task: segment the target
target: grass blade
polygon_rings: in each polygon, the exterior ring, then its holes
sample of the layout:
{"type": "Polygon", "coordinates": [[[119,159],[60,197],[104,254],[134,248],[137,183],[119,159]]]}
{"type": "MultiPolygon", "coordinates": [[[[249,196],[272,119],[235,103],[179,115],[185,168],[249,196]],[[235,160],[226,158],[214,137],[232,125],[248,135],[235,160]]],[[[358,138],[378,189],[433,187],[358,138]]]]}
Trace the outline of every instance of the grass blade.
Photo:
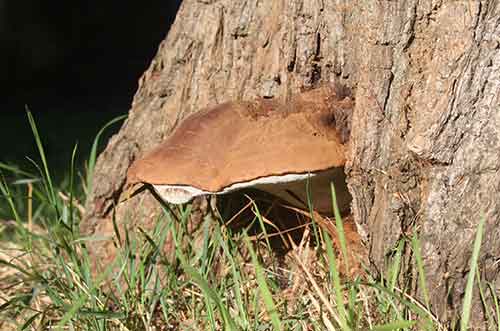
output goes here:
{"type": "Polygon", "coordinates": [[[332,206],[333,206],[337,232],[341,250],[342,255],[344,260],[346,273],[350,271],[347,250],[346,238],[341,215],[338,207],[334,185],[333,183],[330,183],[331,188],[332,202],[332,206]]]}
{"type": "Polygon", "coordinates": [[[87,177],[87,185],[86,189],[88,193],[91,191],[93,183],[93,174],[97,157],[97,152],[99,144],[100,139],[105,130],[110,126],[119,121],[127,117],[129,115],[121,115],[111,120],[104,125],[98,132],[93,142],[90,153],[89,159],[87,165],[88,172],[87,177]]]}
{"type": "Polygon", "coordinates": [[[26,321],[20,328],[21,331],[25,330],[33,323],[36,318],[42,314],[41,312],[38,312],[36,313],[26,320],[26,321]]]}
{"type": "Polygon", "coordinates": [[[263,269],[259,262],[256,254],[247,235],[244,238],[246,246],[248,247],[251,257],[253,263],[255,267],[258,286],[263,298],[266,309],[271,319],[271,322],[275,331],[279,331],[283,330],[282,328],[280,319],[275,305],[273,301],[271,292],[266,282],[264,274],[263,269]]]}
{"type": "Polygon", "coordinates": [[[29,123],[38,149],[39,155],[41,159],[43,168],[43,172],[44,178],[48,187],[48,191],[50,199],[51,204],[57,209],[56,195],[48,166],[48,164],[43,146],[36,124],[31,112],[27,108],[27,114],[29,123]]]}
{"type": "Polygon", "coordinates": [[[70,169],[69,182],[70,180],[69,189],[69,224],[71,231],[72,235],[74,232],[74,214],[73,216],[74,208],[74,181],[75,159],[78,146],[76,143],[73,149],[71,158],[70,169]]]}
{"type": "Polygon", "coordinates": [[[216,304],[220,311],[224,321],[226,330],[236,330],[236,326],[229,313],[218,294],[212,289],[208,283],[194,268],[187,264],[185,262],[181,262],[183,268],[186,272],[200,288],[208,298],[216,304]]]}
{"type": "Polygon", "coordinates": [[[330,273],[333,281],[333,288],[335,293],[336,305],[338,312],[340,324],[342,330],[351,330],[347,323],[347,313],[344,304],[344,300],[342,288],[335,254],[333,250],[333,244],[327,231],[323,231],[323,235],[325,239],[327,254],[329,262],[330,269],[330,273]]]}
{"type": "Polygon", "coordinates": [[[313,229],[314,237],[317,243],[321,243],[317,224],[316,223],[314,212],[314,205],[312,199],[311,186],[310,175],[307,179],[306,184],[306,193],[308,210],[311,216],[311,221],[313,229]]]}
{"type": "Polygon", "coordinates": [[[389,269],[389,273],[388,277],[389,283],[389,290],[394,291],[399,275],[401,267],[401,262],[402,254],[405,242],[402,238],[399,242],[394,255],[391,266],[389,269]]]}
{"type": "Polygon", "coordinates": [[[430,311],[430,304],[429,297],[426,284],[425,271],[423,266],[423,262],[421,253],[420,242],[416,235],[415,234],[412,238],[412,246],[415,256],[418,272],[419,286],[422,290],[424,298],[424,301],[427,309],[430,311]]]}
{"type": "Polygon", "coordinates": [[[89,288],[87,292],[83,292],[73,301],[71,306],[65,313],[57,324],[55,328],[57,330],[61,330],[66,329],[67,325],[79,313],[81,308],[91,299],[90,297],[94,296],[98,288],[111,272],[116,265],[113,263],[108,265],[104,272],[99,275],[95,281],[93,287],[89,288]]]}
{"type": "MultiPolygon", "coordinates": [[[[0,172],[0,191],[2,195],[7,201],[15,220],[16,221],[19,226],[22,222],[16,207],[12,198],[12,196],[8,186],[4,178],[0,172]]],[[[19,228],[24,229],[21,225],[19,228]]]]}
{"type": "Polygon", "coordinates": [[[468,329],[468,325],[472,306],[472,302],[474,282],[475,277],[478,264],[479,255],[481,244],[485,219],[486,218],[482,217],[479,223],[477,230],[476,237],[474,243],[470,265],[469,273],[467,281],[463,303],[463,307],[461,317],[460,326],[460,330],[464,331],[468,329]]]}
{"type": "Polygon", "coordinates": [[[253,207],[254,214],[256,215],[258,221],[264,236],[267,246],[268,249],[271,250],[271,245],[269,239],[269,238],[264,222],[263,218],[257,205],[254,200],[249,197],[247,198],[251,199],[251,200],[253,207]]]}
{"type": "Polygon", "coordinates": [[[216,239],[219,243],[222,248],[225,255],[229,262],[230,267],[232,272],[234,283],[234,291],[235,301],[239,309],[238,310],[239,315],[240,327],[245,330],[249,328],[250,324],[246,313],[247,309],[246,310],[247,305],[244,301],[241,290],[243,282],[239,266],[233,257],[235,252],[231,252],[227,241],[223,239],[219,228],[217,228],[216,235],[216,239]]]}
{"type": "Polygon", "coordinates": [[[16,166],[15,166],[0,162],[0,170],[2,170],[2,169],[14,174],[24,176],[30,178],[34,178],[37,177],[33,174],[26,171],[20,169],[16,166]]]}
{"type": "Polygon", "coordinates": [[[499,300],[493,285],[492,284],[488,282],[487,284],[492,300],[494,304],[494,308],[495,312],[497,327],[497,331],[500,331],[500,311],[499,300]]]}
{"type": "Polygon", "coordinates": [[[178,241],[179,235],[174,225],[171,229],[173,238],[175,242],[176,249],[176,253],[181,265],[184,270],[190,277],[197,286],[203,291],[205,298],[207,298],[214,302],[219,310],[223,320],[224,320],[225,330],[237,330],[237,327],[228,310],[215,290],[211,288],[207,280],[202,277],[202,275],[191,266],[190,266],[185,257],[183,253],[180,249],[180,245],[178,241]]]}

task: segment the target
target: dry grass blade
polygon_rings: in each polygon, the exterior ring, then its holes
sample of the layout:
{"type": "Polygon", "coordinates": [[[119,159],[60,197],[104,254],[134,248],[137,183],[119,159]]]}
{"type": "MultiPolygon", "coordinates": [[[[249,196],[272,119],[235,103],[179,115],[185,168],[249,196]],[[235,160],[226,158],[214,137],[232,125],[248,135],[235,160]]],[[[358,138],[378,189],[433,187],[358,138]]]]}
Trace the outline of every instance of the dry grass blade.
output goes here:
{"type": "Polygon", "coordinates": [[[33,187],[32,183],[28,183],[28,201],[27,205],[28,225],[28,231],[31,232],[32,232],[33,228],[32,224],[34,223],[32,221],[33,217],[33,212],[32,214],[33,206],[32,200],[33,194],[33,187]]]}
{"type": "Polygon", "coordinates": [[[370,308],[369,307],[368,298],[365,292],[365,291],[362,290],[360,291],[361,299],[363,302],[363,306],[365,310],[365,314],[368,325],[370,329],[370,331],[373,327],[373,324],[371,316],[370,308]]]}
{"type": "Polygon", "coordinates": [[[431,311],[427,309],[426,305],[422,303],[416,299],[412,296],[397,287],[394,287],[394,290],[402,295],[418,307],[427,313],[430,318],[435,322],[438,327],[439,330],[445,330],[445,328],[441,323],[437,317],[431,311]]]}
{"type": "Polygon", "coordinates": [[[284,205],[284,207],[295,212],[308,218],[312,220],[314,217],[314,221],[316,221],[319,225],[321,227],[326,231],[333,237],[331,238],[336,238],[337,236],[337,232],[335,227],[332,222],[331,222],[314,210],[312,211],[313,215],[312,216],[310,211],[306,211],[299,208],[287,205],[284,205]]]}
{"type": "Polygon", "coordinates": [[[242,213],[253,205],[253,201],[251,200],[243,207],[234,215],[225,223],[225,226],[228,226],[242,214],[242,213]]]}
{"type": "Polygon", "coordinates": [[[292,255],[297,263],[305,274],[307,278],[308,281],[310,282],[314,289],[316,293],[327,310],[335,321],[340,324],[340,320],[336,313],[334,309],[325,295],[324,292],[318,284],[312,275],[302,262],[301,258],[294,252],[293,251],[292,255]]]}
{"type": "Polygon", "coordinates": [[[333,325],[324,312],[323,313],[320,305],[314,296],[310,293],[308,293],[308,296],[312,303],[314,307],[318,312],[321,316],[321,318],[324,324],[329,331],[336,331],[335,327],[333,325]]]}
{"type": "MultiPolygon", "coordinates": [[[[310,224],[311,226],[311,221],[307,223],[303,224],[283,230],[279,230],[279,231],[275,233],[269,234],[265,237],[270,238],[280,236],[285,235],[283,234],[289,235],[289,233],[309,226],[310,224]]],[[[251,240],[254,241],[260,239],[264,237],[264,235],[260,234],[259,235],[249,236],[247,237],[251,240]]],[[[289,237],[288,240],[294,240],[289,237]]]]}
{"type": "MultiPolygon", "coordinates": [[[[85,213],[85,209],[81,204],[80,202],[73,198],[73,201],[71,202],[73,205],[73,207],[76,207],[82,217],[85,213]]],[[[69,203],[70,202],[70,198],[67,195],[60,191],[61,192],[58,192],[59,197],[65,202],[69,203]]]]}

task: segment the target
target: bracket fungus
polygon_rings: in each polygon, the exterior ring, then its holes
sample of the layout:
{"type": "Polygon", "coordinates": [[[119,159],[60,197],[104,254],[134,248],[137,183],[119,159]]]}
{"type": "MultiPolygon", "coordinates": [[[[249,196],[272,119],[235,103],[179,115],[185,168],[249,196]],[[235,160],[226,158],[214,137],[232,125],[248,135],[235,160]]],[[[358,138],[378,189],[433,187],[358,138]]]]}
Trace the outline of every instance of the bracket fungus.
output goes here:
{"type": "Polygon", "coordinates": [[[262,98],[246,102],[228,102],[196,113],[186,118],[163,143],[132,164],[127,175],[129,184],[149,184],[165,202],[177,204],[185,203],[197,196],[211,194],[223,194],[239,189],[251,187],[269,192],[297,206],[307,201],[306,182],[311,188],[310,193],[314,202],[315,209],[319,212],[331,213],[330,181],[334,181],[341,210],[349,207],[350,196],[347,190],[343,168],[346,159],[345,152],[349,132],[350,118],[353,102],[341,89],[330,86],[325,86],[295,95],[287,102],[262,98]]]}

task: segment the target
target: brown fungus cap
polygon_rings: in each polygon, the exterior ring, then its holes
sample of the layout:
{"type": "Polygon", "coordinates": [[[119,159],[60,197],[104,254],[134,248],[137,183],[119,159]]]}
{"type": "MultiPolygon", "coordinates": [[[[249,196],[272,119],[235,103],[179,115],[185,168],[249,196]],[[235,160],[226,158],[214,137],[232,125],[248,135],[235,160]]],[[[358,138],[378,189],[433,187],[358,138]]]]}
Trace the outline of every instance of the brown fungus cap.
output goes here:
{"type": "Polygon", "coordinates": [[[167,139],[141,159],[134,162],[128,171],[128,183],[142,182],[157,185],[176,185],[196,188],[208,192],[219,192],[235,184],[242,183],[265,177],[292,174],[307,174],[345,165],[344,142],[348,134],[348,119],[352,106],[352,100],[339,94],[338,89],[328,86],[295,95],[286,103],[268,99],[260,99],[250,102],[228,102],[196,113],[186,118],[167,139]]]}

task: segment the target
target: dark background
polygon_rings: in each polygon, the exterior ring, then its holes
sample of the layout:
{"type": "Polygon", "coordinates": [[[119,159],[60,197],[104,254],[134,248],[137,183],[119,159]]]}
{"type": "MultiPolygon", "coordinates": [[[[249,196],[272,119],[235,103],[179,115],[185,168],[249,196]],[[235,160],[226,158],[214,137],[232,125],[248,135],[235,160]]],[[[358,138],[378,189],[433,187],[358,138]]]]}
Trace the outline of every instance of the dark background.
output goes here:
{"type": "MultiPolygon", "coordinates": [[[[25,113],[26,106],[33,112],[48,155],[50,165],[59,171],[67,166],[74,143],[79,142],[79,161],[86,159],[92,141],[99,129],[109,120],[128,111],[140,76],[147,68],[155,54],[160,42],[166,35],[174,19],[181,0],[121,1],[114,0],[94,1],[78,1],[0,0],[0,161],[25,165],[25,155],[38,159],[33,139],[25,113]]],[[[107,136],[118,129],[120,125],[114,125],[107,136]]]]}

